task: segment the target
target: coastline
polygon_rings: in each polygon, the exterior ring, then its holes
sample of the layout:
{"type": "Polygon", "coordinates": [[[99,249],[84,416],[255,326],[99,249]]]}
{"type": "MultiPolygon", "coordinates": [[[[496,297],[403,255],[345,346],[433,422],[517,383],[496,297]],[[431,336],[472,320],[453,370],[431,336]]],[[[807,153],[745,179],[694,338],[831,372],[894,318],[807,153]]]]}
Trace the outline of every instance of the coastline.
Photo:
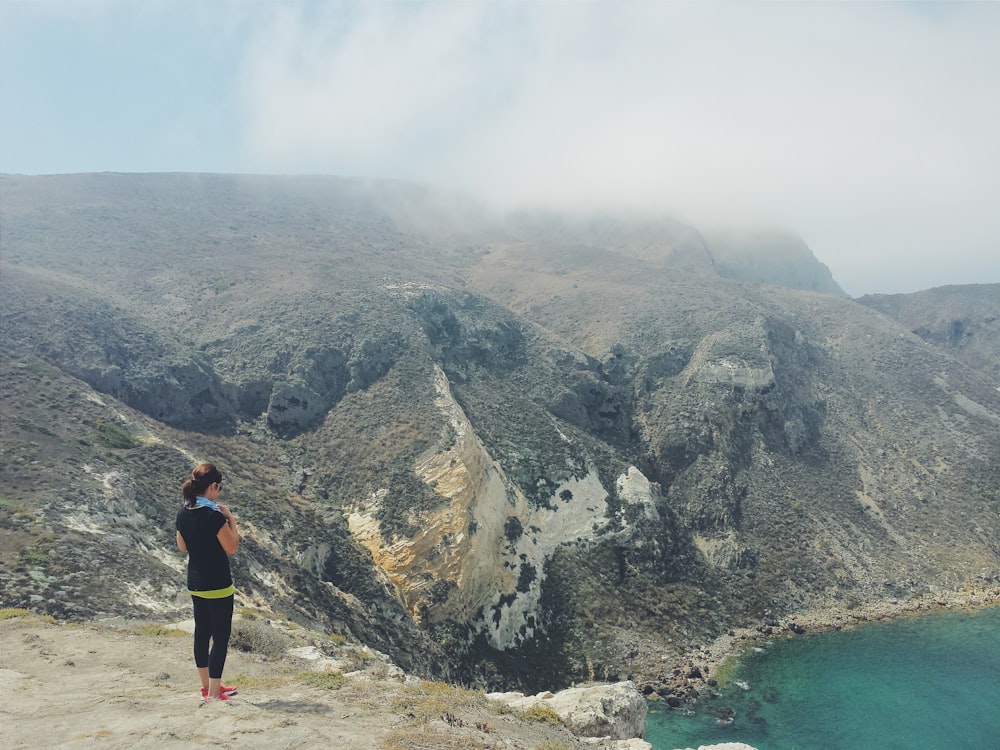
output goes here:
{"type": "Polygon", "coordinates": [[[831,606],[817,606],[796,614],[779,618],[766,616],[758,625],[731,629],[707,645],[690,650],[673,670],[674,679],[665,686],[646,694],[648,699],[665,701],[672,706],[699,698],[701,694],[710,691],[720,682],[725,682],[725,675],[747,651],[765,641],[784,637],[791,638],[801,634],[849,629],[905,617],[928,615],[945,611],[977,610],[1000,605],[1000,582],[982,587],[966,587],[957,591],[928,593],[909,599],[889,599],[864,603],[849,610],[831,606]]]}

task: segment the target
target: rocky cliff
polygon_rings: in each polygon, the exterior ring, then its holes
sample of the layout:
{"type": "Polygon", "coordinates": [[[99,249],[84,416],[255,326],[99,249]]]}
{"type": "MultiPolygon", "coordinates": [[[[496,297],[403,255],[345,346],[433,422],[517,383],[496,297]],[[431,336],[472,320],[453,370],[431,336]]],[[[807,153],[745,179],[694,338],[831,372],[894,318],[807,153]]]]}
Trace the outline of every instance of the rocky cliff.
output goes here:
{"type": "Polygon", "coordinates": [[[733,231],[725,232],[717,231],[706,234],[706,244],[717,272],[724,277],[840,296],[846,296],[826,266],[818,261],[804,241],[794,233],[774,228],[737,232],[733,231]]]}
{"type": "MultiPolygon", "coordinates": [[[[217,461],[247,537],[235,562],[242,603],[357,636],[412,670],[496,688],[556,688],[580,678],[666,680],[674,658],[732,628],[817,610],[846,612],[867,602],[996,583],[1000,574],[1000,402],[989,319],[969,318],[957,343],[941,344],[935,319],[910,321],[902,304],[859,304],[826,283],[803,290],[799,271],[821,266],[797,243],[794,279],[784,275],[786,245],[752,277],[724,266],[718,244],[678,222],[491,215],[479,208],[413,186],[334,179],[105,174],[1,178],[3,444],[0,583],[5,604],[70,618],[183,611],[181,560],[172,552],[172,524],[182,479],[196,459],[217,461]]],[[[948,293],[948,311],[994,309],[1000,289],[988,286],[948,293]]],[[[767,257],[767,240],[755,235],[752,255],[767,257]]]]}

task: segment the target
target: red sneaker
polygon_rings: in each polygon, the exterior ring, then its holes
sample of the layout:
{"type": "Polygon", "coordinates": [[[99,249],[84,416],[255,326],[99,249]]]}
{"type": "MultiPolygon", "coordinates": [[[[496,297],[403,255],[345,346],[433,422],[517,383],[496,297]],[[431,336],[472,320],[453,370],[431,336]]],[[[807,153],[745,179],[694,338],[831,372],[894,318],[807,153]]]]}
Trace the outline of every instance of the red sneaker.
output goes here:
{"type": "Polygon", "coordinates": [[[225,701],[230,700],[230,695],[226,693],[220,692],[219,696],[213,697],[206,694],[201,697],[204,702],[225,701]]]}
{"type": "MultiPolygon", "coordinates": [[[[226,695],[227,697],[237,694],[238,690],[237,686],[230,686],[220,685],[220,695],[226,695]]],[[[201,689],[201,695],[203,699],[208,697],[208,689],[203,687],[201,689]]]]}

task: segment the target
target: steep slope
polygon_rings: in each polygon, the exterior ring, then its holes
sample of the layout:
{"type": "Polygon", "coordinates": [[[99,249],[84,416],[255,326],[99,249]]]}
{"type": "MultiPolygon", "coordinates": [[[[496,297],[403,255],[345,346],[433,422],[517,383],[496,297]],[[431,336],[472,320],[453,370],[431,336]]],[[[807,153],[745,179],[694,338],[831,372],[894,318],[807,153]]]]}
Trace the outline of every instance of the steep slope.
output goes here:
{"type": "Polygon", "coordinates": [[[333,179],[165,175],[79,175],[47,178],[2,177],[3,400],[5,461],[3,601],[70,618],[94,612],[165,612],[184,607],[170,531],[179,483],[196,458],[220,462],[249,539],[237,559],[242,601],[352,633],[416,670],[489,686],[551,687],[589,676],[666,680],[671,659],[733,627],[814,611],[847,611],[865,602],[995,584],[1000,576],[1000,393],[988,371],[929,343],[881,313],[846,298],[726,278],[698,232],[677,222],[491,215],[459,199],[407,185],[333,179]]]}
{"type": "Polygon", "coordinates": [[[887,295],[866,295],[857,301],[892,318],[926,341],[941,348],[964,363],[983,372],[996,381],[1000,381],[1000,357],[996,356],[1000,348],[1000,284],[978,284],[962,286],[945,286],[911,294],[887,295]]]}
{"type": "Polygon", "coordinates": [[[71,620],[122,615],[139,618],[180,617],[190,606],[183,584],[183,560],[173,544],[173,517],[179,507],[177,481],[196,461],[211,457],[226,468],[227,499],[240,517],[244,538],[233,564],[242,606],[281,613],[294,620],[319,624],[334,633],[350,633],[426,675],[443,669],[447,661],[421,631],[409,624],[400,605],[367,556],[352,544],[343,519],[309,503],[287,486],[289,457],[275,447],[246,439],[213,437],[172,430],[30,356],[5,356],[0,367],[0,417],[4,426],[0,442],[5,457],[0,473],[4,489],[0,509],[0,588],[5,606],[24,607],[71,620]]]}

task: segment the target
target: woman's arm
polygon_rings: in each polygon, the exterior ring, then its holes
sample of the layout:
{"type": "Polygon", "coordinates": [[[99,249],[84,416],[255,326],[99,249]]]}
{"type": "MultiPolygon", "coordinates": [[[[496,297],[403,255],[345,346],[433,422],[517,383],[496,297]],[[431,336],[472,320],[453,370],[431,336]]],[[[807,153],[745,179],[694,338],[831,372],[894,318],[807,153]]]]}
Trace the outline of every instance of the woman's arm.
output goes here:
{"type": "Polygon", "coordinates": [[[181,534],[178,530],[176,533],[176,542],[179,549],[183,554],[188,552],[185,542],[181,534]]]}
{"type": "Polygon", "coordinates": [[[222,547],[227,554],[232,555],[237,552],[239,544],[239,536],[235,518],[225,505],[219,504],[219,509],[227,519],[226,524],[221,527],[217,535],[217,537],[222,547]]]}

